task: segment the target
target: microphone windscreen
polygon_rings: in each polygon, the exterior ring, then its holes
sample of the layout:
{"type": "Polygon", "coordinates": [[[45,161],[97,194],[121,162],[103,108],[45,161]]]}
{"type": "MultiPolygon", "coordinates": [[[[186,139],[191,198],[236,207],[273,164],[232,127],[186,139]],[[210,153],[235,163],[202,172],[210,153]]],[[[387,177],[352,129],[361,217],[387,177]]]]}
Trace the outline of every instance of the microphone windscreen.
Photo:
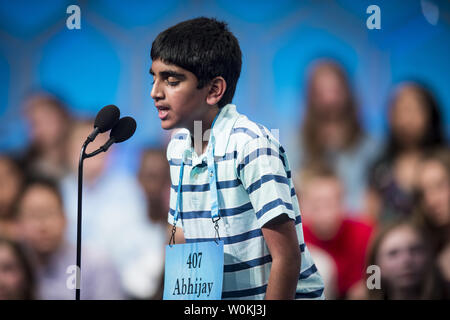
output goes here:
{"type": "Polygon", "coordinates": [[[94,128],[98,128],[99,132],[103,133],[113,128],[114,126],[118,121],[120,117],[120,112],[119,108],[114,105],[110,105],[103,107],[98,113],[95,119],[94,126],[94,128]]]}
{"type": "Polygon", "coordinates": [[[110,133],[110,137],[113,138],[115,143],[119,143],[128,140],[134,133],[136,129],[136,121],[131,117],[126,116],[120,119],[117,123],[112,129],[110,133]]]}

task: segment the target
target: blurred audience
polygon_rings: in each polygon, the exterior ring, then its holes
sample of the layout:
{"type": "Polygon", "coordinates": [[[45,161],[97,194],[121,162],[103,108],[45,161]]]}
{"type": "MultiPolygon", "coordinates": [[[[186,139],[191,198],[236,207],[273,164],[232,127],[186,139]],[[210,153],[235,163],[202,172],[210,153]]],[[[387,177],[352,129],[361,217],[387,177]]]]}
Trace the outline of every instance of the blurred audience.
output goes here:
{"type": "Polygon", "coordinates": [[[443,279],[440,273],[432,259],[428,241],[418,228],[409,222],[405,221],[398,221],[389,223],[383,227],[373,241],[368,258],[368,265],[378,265],[381,271],[380,288],[375,288],[370,290],[366,288],[366,295],[362,298],[392,300],[448,299],[448,284],[443,279]]]}
{"type": "Polygon", "coordinates": [[[26,255],[21,245],[18,243],[9,239],[0,237],[0,300],[30,300],[35,298],[35,283],[32,265],[26,255]]]}
{"type": "Polygon", "coordinates": [[[169,165],[167,161],[165,149],[155,149],[144,149],[141,155],[141,159],[138,174],[139,181],[144,191],[147,201],[148,216],[159,232],[152,233],[153,242],[160,244],[160,249],[154,253],[154,261],[152,274],[154,278],[151,282],[157,286],[154,294],[150,299],[162,299],[163,292],[164,252],[165,245],[168,243],[169,233],[167,219],[169,208],[169,199],[171,182],[170,177],[169,165]]]}
{"type": "Polygon", "coordinates": [[[0,154],[0,236],[4,236],[9,238],[16,239],[18,235],[18,231],[14,217],[16,201],[23,183],[24,177],[18,161],[10,156],[0,154]]]}
{"type": "MultiPolygon", "coordinates": [[[[449,299],[450,267],[450,150],[445,140],[439,107],[432,93],[424,86],[415,82],[405,82],[396,87],[389,102],[388,117],[389,129],[384,147],[364,131],[360,121],[357,101],[346,72],[338,63],[329,59],[321,59],[312,66],[307,83],[305,109],[303,121],[290,156],[300,201],[305,241],[326,284],[325,295],[328,299],[449,299]],[[381,271],[381,289],[368,290],[366,268],[370,265],[378,265],[381,271]],[[375,239],[371,242],[375,228],[380,229],[375,239]]],[[[32,95],[26,100],[24,114],[29,125],[29,144],[20,159],[0,153],[0,299],[74,299],[75,290],[69,287],[76,258],[78,162],[82,144],[93,128],[93,120],[74,120],[61,100],[52,94],[43,92],[32,95]]],[[[164,148],[148,148],[141,150],[138,175],[114,166],[115,155],[121,146],[114,146],[106,153],[84,160],[83,215],[82,299],[161,299],[163,294],[164,272],[164,251],[171,229],[167,223],[171,182],[168,162],[164,148]]],[[[109,139],[108,132],[100,135],[86,148],[88,153],[97,149],[109,139]]]]}
{"type": "Polygon", "coordinates": [[[379,144],[365,133],[358,118],[358,107],[347,76],[342,67],[332,60],[321,60],[314,65],[307,84],[306,101],[306,109],[298,143],[298,152],[293,154],[293,168],[301,169],[318,162],[331,166],[336,172],[344,185],[346,192],[343,197],[349,214],[364,214],[364,191],[367,185],[368,168],[378,156],[379,144]]]}
{"type": "Polygon", "coordinates": [[[67,170],[65,158],[65,147],[68,131],[71,121],[71,116],[63,103],[56,97],[48,93],[43,92],[32,95],[25,101],[25,116],[29,126],[30,143],[24,155],[25,165],[28,173],[44,175],[50,177],[58,179],[63,177],[67,170]]]}
{"type": "Polygon", "coordinates": [[[337,175],[327,166],[315,165],[303,171],[300,188],[300,205],[302,210],[304,238],[307,245],[313,245],[327,252],[334,260],[337,270],[337,298],[344,298],[349,290],[361,280],[364,274],[365,261],[367,246],[372,233],[372,225],[347,216],[344,200],[344,187],[337,175]]]}
{"type": "Polygon", "coordinates": [[[169,166],[164,149],[153,149],[149,148],[142,151],[140,164],[138,174],[138,178],[145,194],[148,205],[148,218],[155,223],[166,225],[169,206],[170,188],[171,184],[169,166]]]}
{"type": "Polygon", "coordinates": [[[432,94],[424,87],[416,83],[403,83],[395,90],[394,95],[390,103],[389,116],[389,127],[388,140],[383,154],[371,170],[369,190],[367,196],[367,206],[372,216],[381,222],[387,221],[393,218],[411,216],[414,204],[413,190],[420,159],[427,151],[445,144],[442,128],[441,118],[437,104],[432,94]]]}
{"type": "MultiPolygon", "coordinates": [[[[84,161],[83,207],[83,243],[105,250],[108,255],[112,257],[120,272],[121,283],[128,297],[143,299],[153,296],[157,287],[154,282],[155,265],[160,262],[155,262],[155,256],[158,257],[163,240],[156,242],[154,234],[160,233],[160,226],[148,219],[145,198],[136,177],[126,171],[110,167],[110,161],[116,147],[114,146],[106,153],[101,153],[93,158],[89,158],[84,161]]],[[[71,171],[61,182],[65,209],[68,219],[68,239],[70,243],[76,244],[78,165],[80,149],[86,138],[93,129],[93,120],[78,121],[72,126],[67,144],[67,157],[71,171]]],[[[106,142],[109,134],[105,133],[97,136],[96,140],[87,147],[87,153],[94,151],[106,142]]]]}
{"type": "Polygon", "coordinates": [[[414,220],[423,231],[427,234],[433,254],[436,258],[439,266],[445,277],[450,281],[450,258],[449,254],[450,250],[450,149],[441,149],[426,154],[422,159],[417,172],[417,206],[414,215],[414,220]]]}
{"type": "MultiPolygon", "coordinates": [[[[18,218],[22,239],[27,246],[32,259],[37,281],[37,298],[44,299],[71,300],[75,298],[75,289],[67,284],[71,282],[69,277],[75,278],[75,271],[70,275],[70,267],[76,265],[76,250],[75,246],[68,244],[65,239],[66,221],[61,195],[56,184],[50,180],[40,178],[29,182],[24,189],[18,203],[18,218]]],[[[82,251],[81,299],[120,299],[122,295],[119,275],[111,261],[102,254],[85,246],[82,251]]]]}

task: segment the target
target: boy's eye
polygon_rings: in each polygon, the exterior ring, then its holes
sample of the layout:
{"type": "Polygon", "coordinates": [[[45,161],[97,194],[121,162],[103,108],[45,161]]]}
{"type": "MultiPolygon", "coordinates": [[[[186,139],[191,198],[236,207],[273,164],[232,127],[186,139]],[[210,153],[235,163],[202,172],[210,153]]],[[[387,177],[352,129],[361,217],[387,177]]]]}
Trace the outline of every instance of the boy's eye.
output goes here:
{"type": "Polygon", "coordinates": [[[167,83],[171,86],[176,86],[180,81],[174,77],[168,77],[167,79],[167,83]]]}

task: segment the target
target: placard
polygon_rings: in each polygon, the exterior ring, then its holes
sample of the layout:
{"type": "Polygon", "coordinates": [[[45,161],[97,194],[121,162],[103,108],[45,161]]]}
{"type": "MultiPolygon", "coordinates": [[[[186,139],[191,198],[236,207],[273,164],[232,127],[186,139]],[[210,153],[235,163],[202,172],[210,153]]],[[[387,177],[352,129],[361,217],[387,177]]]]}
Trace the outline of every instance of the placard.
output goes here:
{"type": "Polygon", "coordinates": [[[182,244],[170,246],[166,245],[165,266],[164,293],[163,300],[220,300],[222,294],[223,274],[224,260],[223,241],[211,241],[209,242],[203,242],[182,244]]]}

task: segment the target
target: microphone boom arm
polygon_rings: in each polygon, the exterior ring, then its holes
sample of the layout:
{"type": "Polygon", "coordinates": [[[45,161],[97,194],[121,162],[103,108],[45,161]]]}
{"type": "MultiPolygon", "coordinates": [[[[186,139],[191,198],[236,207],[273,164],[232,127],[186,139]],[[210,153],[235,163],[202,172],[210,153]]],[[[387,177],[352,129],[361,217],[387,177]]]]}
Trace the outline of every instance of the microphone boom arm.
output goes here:
{"type": "Polygon", "coordinates": [[[105,148],[100,147],[102,148],[100,148],[96,150],[91,153],[88,154],[84,154],[84,157],[85,159],[90,158],[102,152],[106,152],[107,151],[103,149],[105,148]]]}
{"type": "Polygon", "coordinates": [[[114,138],[110,138],[105,144],[98,149],[88,154],[84,154],[84,158],[89,158],[94,156],[102,152],[106,152],[109,148],[115,141],[115,139],[114,138]]]}

